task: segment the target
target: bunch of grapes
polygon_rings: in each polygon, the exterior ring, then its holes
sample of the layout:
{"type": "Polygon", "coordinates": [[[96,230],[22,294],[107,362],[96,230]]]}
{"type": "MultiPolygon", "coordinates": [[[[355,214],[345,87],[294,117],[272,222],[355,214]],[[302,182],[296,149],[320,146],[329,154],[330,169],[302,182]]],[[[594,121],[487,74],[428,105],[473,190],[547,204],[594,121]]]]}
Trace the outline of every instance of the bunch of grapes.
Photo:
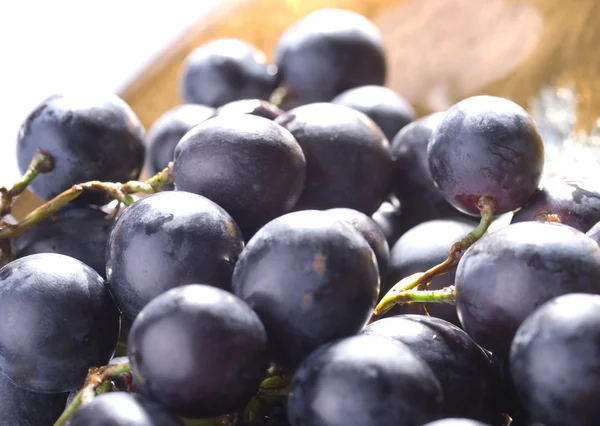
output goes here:
{"type": "Polygon", "coordinates": [[[536,124],[524,109],[506,98],[474,95],[432,115],[418,118],[409,102],[386,86],[386,57],[380,33],[368,19],[347,10],[322,9],[301,19],[282,33],[271,65],[260,50],[239,39],[219,39],[198,47],[187,59],[179,88],[186,103],[163,114],[147,133],[131,108],[116,95],[103,93],[58,94],[44,100],[26,119],[18,135],[17,158],[24,176],[11,187],[0,187],[0,424],[8,426],[426,426],[599,426],[600,406],[595,404],[600,387],[600,195],[585,184],[560,176],[544,182],[544,144],[536,124]],[[10,214],[14,200],[28,188],[45,203],[17,221],[10,214]],[[153,176],[140,182],[142,168],[153,176]]]}

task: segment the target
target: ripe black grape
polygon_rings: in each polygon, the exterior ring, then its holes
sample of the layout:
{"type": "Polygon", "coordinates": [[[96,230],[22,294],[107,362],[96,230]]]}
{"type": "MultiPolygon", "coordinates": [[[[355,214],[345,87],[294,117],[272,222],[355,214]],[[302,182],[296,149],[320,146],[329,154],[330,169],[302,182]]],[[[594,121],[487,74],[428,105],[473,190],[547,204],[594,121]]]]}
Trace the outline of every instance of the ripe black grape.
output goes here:
{"type": "Polygon", "coordinates": [[[498,382],[489,357],[463,330],[444,320],[422,315],[399,315],[376,321],[362,330],[361,334],[391,338],[406,345],[417,355],[427,363],[439,381],[444,395],[442,414],[448,417],[462,417],[499,423],[501,411],[496,401],[498,382]]]}
{"type": "Polygon", "coordinates": [[[600,245],[600,221],[597,223],[589,229],[586,233],[587,236],[593,239],[596,243],[600,245]]]}
{"type": "Polygon", "coordinates": [[[167,191],[148,196],[131,205],[115,224],[107,246],[107,276],[110,289],[118,306],[127,317],[134,319],[139,312],[150,300],[170,289],[183,284],[203,283],[230,290],[234,266],[244,246],[241,231],[228,213],[216,204],[203,196],[182,191],[167,191]]]}
{"type": "MultiPolygon", "coordinates": [[[[388,272],[382,292],[384,294],[402,279],[418,272],[427,270],[445,260],[452,245],[457,241],[464,237],[476,227],[477,223],[464,219],[440,219],[421,223],[404,233],[393,246],[390,252],[390,260],[388,272]]],[[[424,313],[424,309],[432,316],[444,319],[456,325],[460,325],[455,306],[446,304],[429,303],[425,304],[416,303],[403,305],[394,308],[394,313],[424,313]]],[[[428,288],[432,290],[436,290],[453,285],[455,278],[455,269],[445,274],[435,277],[428,288]]]]}
{"type": "Polygon", "coordinates": [[[393,179],[392,190],[401,202],[401,224],[403,232],[423,222],[438,219],[444,219],[462,216],[460,212],[447,202],[436,186],[431,176],[429,169],[427,149],[432,132],[446,114],[442,112],[438,112],[419,119],[405,126],[391,141],[390,149],[393,163],[393,179]]]}
{"type": "Polygon", "coordinates": [[[291,96],[297,105],[315,102],[327,102],[346,90],[363,85],[383,85],[386,77],[386,66],[385,53],[380,32],[375,25],[363,16],[349,10],[333,9],[321,9],[306,15],[284,31],[278,42],[275,52],[279,80],[285,88],[291,92],[291,96]]]}
{"type": "Polygon", "coordinates": [[[41,253],[17,259],[0,269],[0,311],[3,319],[0,328],[0,371],[19,386],[36,392],[55,393],[69,392],[81,386],[89,367],[105,365],[110,359],[116,347],[119,330],[119,313],[103,280],[93,269],[73,258],[63,255],[51,253],[41,253]]]}
{"type": "Polygon", "coordinates": [[[131,362],[133,374],[142,386],[145,393],[179,415],[195,418],[219,416],[243,408],[251,396],[256,392],[267,367],[267,337],[264,327],[257,316],[248,305],[230,293],[212,286],[200,285],[186,285],[168,291],[152,300],[142,311],[133,323],[128,340],[128,356],[131,362]]]}
{"type": "MultiPolygon", "coordinates": [[[[40,178],[33,181],[29,188],[40,198],[47,201],[75,184],[95,180],[114,182],[122,182],[139,178],[144,162],[144,128],[135,114],[125,102],[113,94],[70,94],[51,96],[41,103],[26,119],[19,132],[17,144],[17,156],[19,168],[22,173],[26,172],[35,150],[42,149],[54,158],[54,169],[40,178]]],[[[106,198],[102,193],[84,193],[77,201],[102,204],[106,198]]]]}
{"type": "Polygon", "coordinates": [[[300,196],[304,185],[306,167],[305,158],[301,147],[290,133],[279,125],[268,119],[245,114],[240,114],[233,119],[226,115],[215,117],[195,127],[179,142],[175,150],[174,173],[177,189],[203,195],[220,205],[233,217],[247,239],[266,222],[291,210],[300,196]]]}
{"type": "Polygon", "coordinates": [[[385,277],[387,273],[390,253],[388,244],[385,236],[383,232],[374,220],[370,217],[362,213],[352,209],[344,208],[335,208],[335,209],[326,210],[336,218],[350,225],[358,231],[368,242],[374,253],[377,261],[380,277],[385,277]]]}
{"type": "Polygon", "coordinates": [[[19,258],[38,253],[55,253],[70,256],[81,261],[92,268],[105,279],[106,267],[105,254],[108,238],[114,222],[106,218],[106,213],[97,208],[86,206],[71,206],[67,205],[52,217],[44,220],[34,227],[25,232],[13,241],[15,255],[19,258]]]}
{"type": "Polygon", "coordinates": [[[184,104],[169,110],[160,116],[154,123],[148,132],[147,139],[147,145],[148,149],[146,162],[148,167],[148,171],[150,175],[154,175],[164,169],[173,159],[176,145],[187,132],[200,123],[212,117],[215,112],[214,108],[195,104],[184,104]]]}
{"type": "Polygon", "coordinates": [[[283,111],[278,107],[264,100],[256,99],[245,99],[228,103],[217,109],[215,115],[222,115],[249,114],[273,120],[283,114],[283,111]]]}
{"type": "Polygon", "coordinates": [[[432,422],[428,423],[422,426],[492,426],[475,420],[463,418],[448,418],[446,419],[439,420],[432,422]]]}
{"type": "Polygon", "coordinates": [[[5,376],[0,375],[0,424],[8,426],[52,426],[64,409],[67,396],[65,393],[45,394],[32,392],[18,387],[8,380],[5,376]]]}
{"type": "Polygon", "coordinates": [[[389,247],[392,247],[404,231],[404,226],[402,223],[401,207],[399,201],[396,197],[390,197],[381,204],[375,213],[371,217],[379,226],[386,238],[389,247]]]}
{"type": "Polygon", "coordinates": [[[151,401],[138,394],[131,394],[123,392],[115,392],[113,393],[107,393],[97,396],[89,402],[78,408],[69,420],[68,426],[183,426],[183,422],[178,419],[178,417],[168,411],[158,403],[151,401]]]}
{"type": "Polygon", "coordinates": [[[510,354],[510,370],[519,396],[534,421],[538,421],[546,426],[595,426],[600,424],[600,408],[595,397],[600,391],[600,296],[587,294],[570,294],[555,298],[536,309],[523,323],[515,335],[510,354]]]}
{"type": "Polygon", "coordinates": [[[547,215],[553,215],[562,223],[573,227],[583,232],[587,231],[600,220],[600,193],[586,188],[584,182],[571,181],[560,178],[554,178],[547,181],[542,188],[538,189],[526,204],[513,216],[512,223],[542,219],[547,215]]]}
{"type": "Polygon", "coordinates": [[[391,89],[383,86],[370,85],[350,89],[338,95],[331,101],[332,103],[344,105],[355,109],[369,116],[381,129],[390,142],[402,128],[414,120],[416,116],[414,109],[406,100],[391,89]]]}
{"type": "Polygon", "coordinates": [[[379,426],[383,425],[416,426],[440,417],[443,394],[439,383],[430,367],[404,344],[382,337],[361,335],[347,338],[318,349],[303,362],[294,375],[288,403],[288,417],[292,426],[379,426]]]}
{"type": "Polygon", "coordinates": [[[569,226],[553,223],[523,222],[508,226],[488,234],[468,249],[460,261],[456,273],[456,303],[459,319],[466,332],[479,344],[501,358],[507,357],[513,336],[524,319],[543,303],[556,296],[572,292],[600,293],[600,251],[597,244],[583,233],[569,226]]]}
{"type": "Polygon", "coordinates": [[[491,96],[474,96],[461,101],[448,110],[432,134],[428,149],[428,161],[432,178],[446,200],[459,210],[468,214],[479,216],[478,201],[482,196],[492,197],[495,202],[495,213],[500,214],[512,211],[524,205],[537,188],[541,178],[544,161],[544,148],[542,139],[536,124],[523,108],[509,100],[491,96]]]}
{"type": "Polygon", "coordinates": [[[303,193],[295,207],[296,210],[307,209],[321,210],[339,207],[352,208],[368,215],[373,214],[388,195],[390,184],[391,160],[388,141],[377,125],[364,114],[348,107],[327,103],[316,103],[292,109],[275,120],[292,133],[302,148],[306,159],[306,180],[303,193]]]}
{"type": "Polygon", "coordinates": [[[254,46],[242,40],[233,38],[222,38],[211,41],[200,46],[190,53],[186,59],[180,85],[180,91],[183,98],[190,103],[200,104],[216,108],[233,101],[253,98],[268,99],[276,86],[276,67],[267,65],[265,54],[254,46]]]}
{"type": "Polygon", "coordinates": [[[271,221],[255,234],[240,257],[234,271],[232,290],[258,313],[268,332],[271,360],[284,367],[293,368],[314,350],[322,344],[357,333],[366,323],[377,299],[379,287],[378,269],[374,253],[368,243],[357,231],[326,212],[316,211],[301,211],[287,214],[271,221]]]}

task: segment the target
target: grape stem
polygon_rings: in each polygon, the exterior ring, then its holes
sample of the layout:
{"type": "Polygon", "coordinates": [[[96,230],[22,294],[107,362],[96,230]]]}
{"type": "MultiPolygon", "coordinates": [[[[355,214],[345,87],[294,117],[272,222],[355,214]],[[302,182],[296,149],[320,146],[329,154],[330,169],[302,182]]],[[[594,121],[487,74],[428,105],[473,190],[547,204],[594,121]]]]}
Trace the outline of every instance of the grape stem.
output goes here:
{"type": "Polygon", "coordinates": [[[171,162],[167,167],[145,182],[131,181],[124,183],[117,183],[94,181],[78,184],[63,192],[54,198],[31,212],[27,215],[19,222],[15,224],[8,224],[4,227],[0,229],[0,240],[11,238],[15,238],[44,219],[54,214],[60,209],[79,196],[86,190],[106,193],[113,197],[126,206],[132,205],[135,200],[130,194],[139,193],[145,193],[150,194],[159,192],[162,186],[174,182],[173,171],[173,163],[171,162]]]}
{"type": "MultiPolygon", "coordinates": [[[[480,222],[476,228],[459,241],[453,244],[449,251],[447,258],[441,263],[424,272],[417,273],[403,279],[393,286],[384,296],[375,308],[369,321],[370,324],[379,317],[389,311],[396,303],[421,302],[421,291],[411,291],[421,286],[426,290],[434,277],[448,273],[457,266],[465,251],[477,241],[485,234],[493,220],[496,206],[494,199],[488,196],[483,196],[478,199],[477,206],[480,211],[480,222]]],[[[453,303],[453,300],[441,298],[439,301],[434,296],[433,300],[425,300],[425,302],[434,302],[453,303]]],[[[426,298],[426,293],[432,293],[423,291],[423,297],[426,298]]],[[[452,288],[452,295],[454,291],[452,288]]]]}
{"type": "Polygon", "coordinates": [[[54,168],[54,160],[52,156],[43,150],[37,150],[34,154],[26,172],[10,189],[3,186],[0,189],[0,219],[11,213],[14,200],[24,191],[39,174],[51,172],[54,168]]]}
{"type": "Polygon", "coordinates": [[[100,367],[94,367],[90,368],[88,375],[82,388],[76,395],[61,415],[54,424],[54,426],[64,426],[67,421],[80,406],[92,400],[95,395],[111,391],[112,389],[111,378],[116,376],[130,372],[130,365],[129,360],[119,364],[100,367]]]}

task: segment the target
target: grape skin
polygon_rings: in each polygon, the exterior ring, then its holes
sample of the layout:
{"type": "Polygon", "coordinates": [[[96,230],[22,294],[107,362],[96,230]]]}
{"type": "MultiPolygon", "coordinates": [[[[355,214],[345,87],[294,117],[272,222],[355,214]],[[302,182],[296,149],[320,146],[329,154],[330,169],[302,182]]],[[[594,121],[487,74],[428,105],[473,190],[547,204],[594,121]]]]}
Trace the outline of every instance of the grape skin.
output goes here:
{"type": "Polygon", "coordinates": [[[267,65],[264,53],[252,45],[242,40],[233,38],[220,38],[206,43],[193,50],[186,58],[180,81],[180,93],[186,102],[217,108],[237,100],[257,98],[267,100],[276,87],[276,68],[267,65]]]}
{"type": "Polygon", "coordinates": [[[295,372],[288,402],[288,417],[292,426],[378,426],[382,425],[417,426],[440,417],[443,394],[439,382],[428,365],[405,345],[387,338],[365,335],[359,335],[346,338],[320,348],[310,355],[295,372]]]}
{"type": "Polygon", "coordinates": [[[230,293],[212,286],[193,284],[174,288],[153,299],[142,311],[133,324],[129,335],[127,355],[130,360],[134,377],[141,383],[144,393],[178,415],[194,418],[212,417],[243,409],[248,400],[257,390],[267,367],[267,336],[261,321],[248,305],[230,293]]]}
{"type": "Polygon", "coordinates": [[[478,199],[483,196],[492,197],[495,202],[495,214],[503,214],[523,206],[536,190],[540,182],[544,161],[544,148],[542,138],[536,125],[526,111],[518,105],[506,99],[490,96],[473,96],[457,103],[448,110],[432,134],[428,149],[428,161],[432,178],[446,200],[463,213],[479,216],[478,199]]]}
{"type": "Polygon", "coordinates": [[[583,233],[569,226],[555,223],[523,222],[508,226],[488,234],[468,249],[459,263],[456,273],[456,304],[459,318],[464,330],[478,343],[502,359],[507,357],[514,334],[524,319],[543,303],[554,297],[573,292],[600,293],[600,251],[597,244],[583,233]]]}
{"type": "Polygon", "coordinates": [[[374,24],[364,17],[352,11],[337,9],[321,9],[308,14],[287,28],[279,38],[275,51],[275,58],[278,69],[278,83],[289,91],[294,106],[317,102],[329,102],[337,95],[349,89],[365,85],[383,85],[386,77],[386,64],[384,48],[380,32],[374,24]]]}
{"type": "Polygon", "coordinates": [[[40,253],[15,260],[0,269],[0,310],[3,314],[3,321],[0,330],[0,371],[18,386],[35,392],[52,393],[68,392],[81,387],[90,367],[106,365],[115,351],[119,332],[119,313],[103,279],[90,267],[71,257],[52,253],[40,253]]]}
{"type": "Polygon", "coordinates": [[[272,120],[274,120],[285,112],[275,105],[263,100],[257,99],[245,99],[228,103],[217,109],[214,115],[217,116],[228,114],[236,115],[237,114],[250,114],[272,120]]]}
{"type": "MultiPolygon", "coordinates": [[[[51,155],[54,161],[54,169],[40,178],[33,181],[28,188],[43,200],[47,201],[76,184],[94,180],[113,182],[122,182],[138,179],[143,166],[145,151],[144,140],[145,130],[138,118],[128,105],[116,95],[103,93],[97,94],[76,94],[54,95],[45,100],[28,115],[19,132],[17,143],[17,160],[21,173],[25,173],[36,150],[41,149],[51,155]]],[[[103,194],[95,192],[87,192],[78,197],[77,202],[102,205],[107,197],[103,194]]]]}
{"type": "Polygon", "coordinates": [[[234,271],[233,282],[233,292],[249,304],[258,314],[265,326],[269,337],[270,359],[282,367],[293,369],[307,356],[321,345],[357,333],[366,323],[375,305],[379,289],[378,267],[373,251],[365,239],[355,230],[326,212],[316,211],[303,211],[286,214],[272,221],[255,234],[240,257],[234,271]]]}
{"type": "Polygon", "coordinates": [[[185,284],[202,283],[230,290],[234,266],[244,246],[244,240],[240,230],[229,214],[219,206],[203,196],[182,191],[168,191],[148,196],[130,206],[117,222],[111,232],[106,251],[108,284],[117,304],[125,316],[133,320],[147,303],[157,296],[172,288],[185,284]]]}

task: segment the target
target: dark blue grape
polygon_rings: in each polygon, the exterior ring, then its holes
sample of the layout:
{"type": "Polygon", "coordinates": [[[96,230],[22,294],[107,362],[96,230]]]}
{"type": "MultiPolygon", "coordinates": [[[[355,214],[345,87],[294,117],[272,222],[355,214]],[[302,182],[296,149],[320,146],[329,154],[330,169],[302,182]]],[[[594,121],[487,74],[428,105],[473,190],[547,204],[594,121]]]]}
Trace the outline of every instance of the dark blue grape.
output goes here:
{"type": "Polygon", "coordinates": [[[491,426],[491,425],[474,420],[470,419],[462,418],[449,418],[440,420],[428,423],[422,426],[491,426]]]}
{"type": "Polygon", "coordinates": [[[310,355],[295,372],[288,402],[288,417],[292,426],[346,426],[350,425],[371,426],[391,425],[398,426],[418,426],[441,416],[443,396],[440,385],[430,367],[404,344],[382,337],[361,335],[350,337],[320,348],[310,355]]]}
{"type": "Polygon", "coordinates": [[[400,130],[416,118],[416,114],[413,108],[406,100],[393,90],[383,86],[371,85],[367,85],[347,90],[334,98],[331,102],[337,104],[344,105],[355,109],[369,116],[381,129],[390,142],[400,130]]]}
{"type": "Polygon", "coordinates": [[[447,201],[460,211],[476,216],[480,214],[477,204],[480,197],[485,196],[493,198],[496,204],[495,213],[500,214],[512,211],[523,206],[536,190],[541,178],[544,161],[544,148],[542,138],[536,125],[527,112],[518,105],[506,99],[490,96],[473,96],[456,104],[448,110],[432,134],[428,149],[429,167],[433,180],[447,201]]]}
{"type": "Polygon", "coordinates": [[[381,204],[377,210],[371,217],[378,225],[385,235],[389,247],[392,247],[405,230],[402,221],[401,209],[399,201],[396,197],[390,197],[381,204]]]}
{"type": "Polygon", "coordinates": [[[552,223],[524,222],[508,226],[488,234],[468,249],[459,263],[456,274],[456,302],[459,318],[464,329],[479,344],[501,358],[507,358],[513,336],[523,320],[539,306],[550,299],[564,294],[577,292],[590,293],[600,293],[600,251],[597,244],[583,233],[569,226],[552,223]]]}
{"type": "Polygon", "coordinates": [[[306,180],[303,193],[295,207],[296,210],[316,209],[321,210],[339,207],[352,208],[368,215],[373,214],[388,195],[390,187],[391,160],[388,142],[381,130],[364,114],[348,107],[327,103],[317,103],[294,108],[275,120],[292,133],[302,148],[306,159],[306,180]]]}
{"type": "MultiPolygon", "coordinates": [[[[457,241],[464,237],[476,227],[477,223],[464,219],[442,219],[424,222],[409,230],[401,236],[391,249],[389,267],[382,293],[387,293],[397,282],[415,273],[424,271],[439,264],[445,260],[452,245],[457,241]]],[[[422,314],[427,312],[434,317],[438,317],[460,326],[455,305],[432,303],[416,303],[398,306],[393,308],[393,314],[408,313],[422,314]]],[[[455,269],[445,274],[435,277],[428,288],[432,290],[436,290],[453,285],[455,278],[455,269]]]]}
{"type": "Polygon", "coordinates": [[[444,320],[422,315],[400,315],[376,321],[365,328],[361,334],[391,338],[406,345],[417,355],[427,363],[439,381],[444,395],[442,414],[448,417],[464,417],[498,424],[501,419],[501,409],[497,401],[498,391],[498,381],[490,359],[484,350],[475,343],[463,330],[444,320]]]}
{"type": "Polygon", "coordinates": [[[119,329],[119,313],[103,280],[93,269],[71,257],[50,253],[41,253],[17,259],[0,269],[0,311],[3,319],[0,328],[0,371],[16,384],[23,388],[38,392],[53,393],[68,392],[81,387],[90,367],[105,365],[110,359],[117,344],[119,329]]]}
{"type": "Polygon", "coordinates": [[[203,283],[230,290],[234,266],[244,246],[241,232],[229,214],[215,203],[202,196],[182,191],[169,191],[151,195],[131,205],[115,224],[107,246],[107,276],[110,289],[118,306],[127,317],[134,319],[142,308],[152,299],[170,289],[184,284],[203,283]]]}
{"type": "Polygon", "coordinates": [[[390,149],[393,163],[393,179],[392,190],[401,202],[401,217],[402,233],[420,223],[437,219],[444,219],[463,216],[460,212],[447,202],[433,181],[429,169],[427,149],[432,132],[446,114],[442,112],[438,112],[419,119],[405,126],[391,141],[390,149]]]}
{"type": "Polygon", "coordinates": [[[55,253],[70,256],[81,261],[92,268],[105,279],[106,267],[105,254],[107,241],[114,222],[106,218],[106,213],[99,209],[87,206],[67,206],[53,216],[42,221],[13,240],[15,255],[19,258],[38,253],[55,253]]]}
{"type": "Polygon", "coordinates": [[[184,104],[169,110],[160,116],[154,123],[148,132],[147,139],[147,145],[148,149],[146,161],[149,174],[153,175],[164,169],[173,159],[176,145],[187,132],[200,123],[212,117],[215,112],[214,108],[195,104],[184,104]]]}
{"type": "MultiPolygon", "coordinates": [[[[45,202],[76,184],[94,180],[114,182],[122,182],[139,178],[144,162],[144,128],[135,114],[125,102],[113,94],[69,94],[50,96],[31,112],[20,129],[17,144],[17,156],[19,168],[22,173],[26,172],[35,150],[42,149],[54,158],[54,170],[33,181],[29,188],[45,202]]],[[[90,192],[80,196],[77,201],[101,204],[107,199],[103,194],[90,192]]]]}
{"type": "Polygon", "coordinates": [[[208,42],[198,47],[189,54],[186,59],[180,85],[180,91],[182,96],[187,102],[205,105],[216,108],[236,100],[257,98],[267,100],[276,86],[276,67],[270,66],[266,63],[266,55],[254,46],[242,40],[231,38],[223,38],[208,42]]]}
{"type": "Polygon", "coordinates": [[[376,302],[379,288],[378,268],[373,251],[365,239],[354,229],[340,221],[329,213],[317,211],[302,211],[288,214],[273,220],[255,234],[240,257],[235,269],[233,279],[233,291],[256,311],[267,329],[271,359],[283,367],[293,368],[314,350],[322,344],[357,333],[366,323],[376,302]]]}
{"type": "Polygon", "coordinates": [[[548,426],[595,426],[600,424],[600,408],[595,397],[600,391],[600,296],[587,294],[570,294],[555,298],[540,306],[524,321],[515,335],[510,352],[510,371],[520,398],[533,420],[548,426]]]}
{"type": "Polygon", "coordinates": [[[279,81],[289,92],[294,104],[299,105],[315,102],[327,102],[346,90],[365,85],[383,85],[386,77],[386,64],[384,47],[380,32],[375,25],[363,16],[349,10],[333,9],[321,9],[306,15],[285,30],[278,42],[275,53],[279,81]]]}
{"type": "Polygon", "coordinates": [[[219,416],[243,408],[258,388],[267,366],[267,337],[264,327],[257,316],[248,305],[230,293],[212,286],[200,285],[187,285],[170,290],[151,301],[134,321],[128,340],[128,354],[134,376],[140,383],[145,393],[179,415],[195,418],[219,416]]]}
{"type": "Polygon", "coordinates": [[[67,394],[63,393],[45,394],[32,392],[18,387],[0,374],[0,424],[7,426],[52,426],[64,410],[67,394]]]}
{"type": "Polygon", "coordinates": [[[284,113],[280,108],[264,100],[254,99],[245,99],[228,103],[217,109],[215,115],[246,114],[254,115],[272,120],[275,119],[284,113]]]}
{"type": "Polygon", "coordinates": [[[571,226],[583,232],[587,232],[595,224],[600,220],[600,193],[587,189],[584,182],[571,181],[560,178],[554,178],[547,181],[529,200],[513,217],[512,223],[536,220],[550,214],[555,216],[563,224],[571,226]]]}
{"type": "Polygon", "coordinates": [[[177,189],[203,195],[220,205],[233,217],[247,240],[266,222],[291,210],[300,196],[304,185],[306,167],[305,158],[300,146],[290,133],[279,125],[268,119],[245,114],[241,114],[234,119],[226,115],[213,118],[195,127],[179,143],[175,151],[174,172],[177,189]]]}
{"type": "Polygon", "coordinates": [[[380,277],[385,277],[387,273],[390,254],[389,247],[385,236],[383,232],[374,220],[370,217],[362,213],[352,209],[344,208],[335,208],[335,209],[326,210],[336,218],[350,225],[360,233],[368,242],[374,253],[377,261],[380,277]]]}
{"type": "Polygon", "coordinates": [[[97,396],[89,402],[78,408],[69,420],[68,425],[71,426],[184,426],[182,421],[175,415],[168,411],[158,403],[151,401],[138,394],[130,394],[122,392],[112,392],[97,396]]]}

